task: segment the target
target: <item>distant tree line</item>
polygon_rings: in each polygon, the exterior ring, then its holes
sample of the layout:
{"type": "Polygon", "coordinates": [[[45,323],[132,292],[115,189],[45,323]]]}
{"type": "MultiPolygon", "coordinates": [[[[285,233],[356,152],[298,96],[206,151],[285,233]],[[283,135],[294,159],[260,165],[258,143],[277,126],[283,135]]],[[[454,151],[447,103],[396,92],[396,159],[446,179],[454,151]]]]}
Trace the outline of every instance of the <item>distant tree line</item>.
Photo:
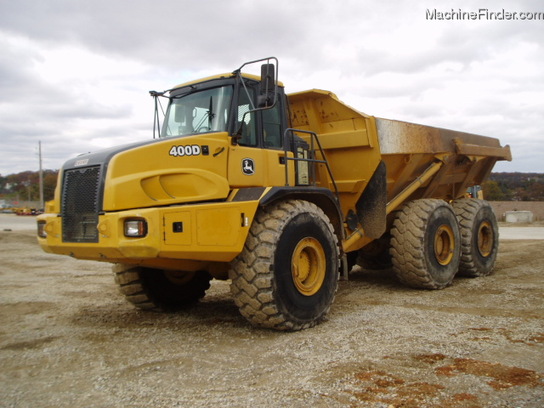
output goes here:
{"type": "MultiPolygon", "coordinates": [[[[8,201],[39,201],[40,197],[39,176],[39,172],[29,171],[4,176],[0,175],[0,199],[8,201]]],[[[58,175],[58,170],[43,170],[43,185],[44,201],[48,201],[53,199],[58,175]]]]}
{"type": "MultiPolygon", "coordinates": [[[[492,201],[544,201],[544,173],[492,173],[489,179],[482,185],[485,199],[492,201]]],[[[39,201],[39,172],[26,171],[20,173],[4,176],[0,175],[0,199],[8,200],[35,201],[39,201]]],[[[44,197],[44,202],[53,199],[58,174],[58,170],[43,170],[44,197]]]]}
{"type": "Polygon", "coordinates": [[[544,173],[492,173],[488,180],[482,186],[484,193],[484,198],[490,201],[544,201],[544,173]]]}

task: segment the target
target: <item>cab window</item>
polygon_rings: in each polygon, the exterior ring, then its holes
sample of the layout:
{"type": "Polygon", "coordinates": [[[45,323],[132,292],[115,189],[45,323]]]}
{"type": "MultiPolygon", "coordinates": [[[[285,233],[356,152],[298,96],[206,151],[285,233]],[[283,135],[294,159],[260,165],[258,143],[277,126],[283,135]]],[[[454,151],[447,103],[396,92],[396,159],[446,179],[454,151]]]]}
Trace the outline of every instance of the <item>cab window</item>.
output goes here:
{"type": "MultiPolygon", "coordinates": [[[[274,107],[267,109],[255,110],[254,105],[249,99],[248,94],[245,89],[240,89],[237,110],[237,129],[240,129],[240,137],[237,143],[243,146],[258,147],[277,149],[283,148],[282,137],[282,126],[281,105],[279,100],[274,107]]],[[[256,89],[247,87],[251,97],[255,101],[256,89]]]]}
{"type": "Polygon", "coordinates": [[[278,101],[274,107],[262,111],[263,134],[264,146],[266,148],[283,148],[282,137],[281,116],[280,101],[278,101]]]}
{"type": "MultiPolygon", "coordinates": [[[[247,146],[258,146],[257,128],[255,112],[251,112],[252,106],[249,100],[246,92],[242,91],[239,94],[237,110],[237,120],[238,126],[241,126],[241,136],[238,142],[240,145],[247,146]]],[[[251,88],[250,91],[254,91],[251,88]]]]}

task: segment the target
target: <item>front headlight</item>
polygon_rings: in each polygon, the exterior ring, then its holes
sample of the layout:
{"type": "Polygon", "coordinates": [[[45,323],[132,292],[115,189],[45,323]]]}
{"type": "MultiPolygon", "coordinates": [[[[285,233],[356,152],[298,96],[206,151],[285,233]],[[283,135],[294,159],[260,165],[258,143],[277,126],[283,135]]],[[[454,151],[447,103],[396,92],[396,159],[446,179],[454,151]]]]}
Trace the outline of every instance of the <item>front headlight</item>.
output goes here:
{"type": "Polygon", "coordinates": [[[47,234],[45,230],[46,222],[46,221],[39,220],[38,222],[37,220],[37,233],[38,237],[43,238],[47,238],[47,234]]]}
{"type": "Polygon", "coordinates": [[[145,219],[128,219],[124,221],[124,235],[127,237],[135,237],[139,238],[147,236],[147,223],[145,219]]]}

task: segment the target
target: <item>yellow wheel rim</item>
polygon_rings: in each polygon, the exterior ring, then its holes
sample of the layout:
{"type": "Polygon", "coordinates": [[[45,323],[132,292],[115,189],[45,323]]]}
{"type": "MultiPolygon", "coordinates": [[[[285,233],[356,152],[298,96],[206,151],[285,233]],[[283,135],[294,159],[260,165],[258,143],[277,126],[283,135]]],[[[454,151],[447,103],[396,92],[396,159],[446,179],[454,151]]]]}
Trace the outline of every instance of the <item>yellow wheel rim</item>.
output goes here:
{"type": "Polygon", "coordinates": [[[453,257],[455,246],[455,240],[453,230],[450,225],[441,225],[437,230],[435,236],[434,244],[435,256],[439,264],[444,265],[448,265],[451,261],[453,257]]]}
{"type": "Polygon", "coordinates": [[[318,292],[324,281],[326,273],[326,259],[324,250],[320,243],[316,238],[308,237],[303,239],[297,244],[292,257],[291,267],[293,280],[295,286],[300,293],[305,296],[311,296],[318,292]]]}
{"type": "Polygon", "coordinates": [[[493,249],[494,241],[494,237],[493,230],[491,224],[487,221],[480,223],[478,231],[477,243],[478,249],[480,253],[483,257],[488,257],[491,253],[493,249]]]}

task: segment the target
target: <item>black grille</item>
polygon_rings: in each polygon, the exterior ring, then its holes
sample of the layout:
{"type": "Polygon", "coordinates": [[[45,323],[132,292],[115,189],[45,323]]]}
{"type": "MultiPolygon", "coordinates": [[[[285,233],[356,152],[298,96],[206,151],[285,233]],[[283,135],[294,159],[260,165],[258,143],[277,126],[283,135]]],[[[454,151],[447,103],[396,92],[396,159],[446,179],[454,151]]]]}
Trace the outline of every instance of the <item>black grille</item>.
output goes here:
{"type": "Polygon", "coordinates": [[[98,242],[98,230],[97,230],[99,206],[99,194],[100,166],[68,170],[64,174],[61,209],[62,213],[62,233],[64,242],[98,242]]]}

